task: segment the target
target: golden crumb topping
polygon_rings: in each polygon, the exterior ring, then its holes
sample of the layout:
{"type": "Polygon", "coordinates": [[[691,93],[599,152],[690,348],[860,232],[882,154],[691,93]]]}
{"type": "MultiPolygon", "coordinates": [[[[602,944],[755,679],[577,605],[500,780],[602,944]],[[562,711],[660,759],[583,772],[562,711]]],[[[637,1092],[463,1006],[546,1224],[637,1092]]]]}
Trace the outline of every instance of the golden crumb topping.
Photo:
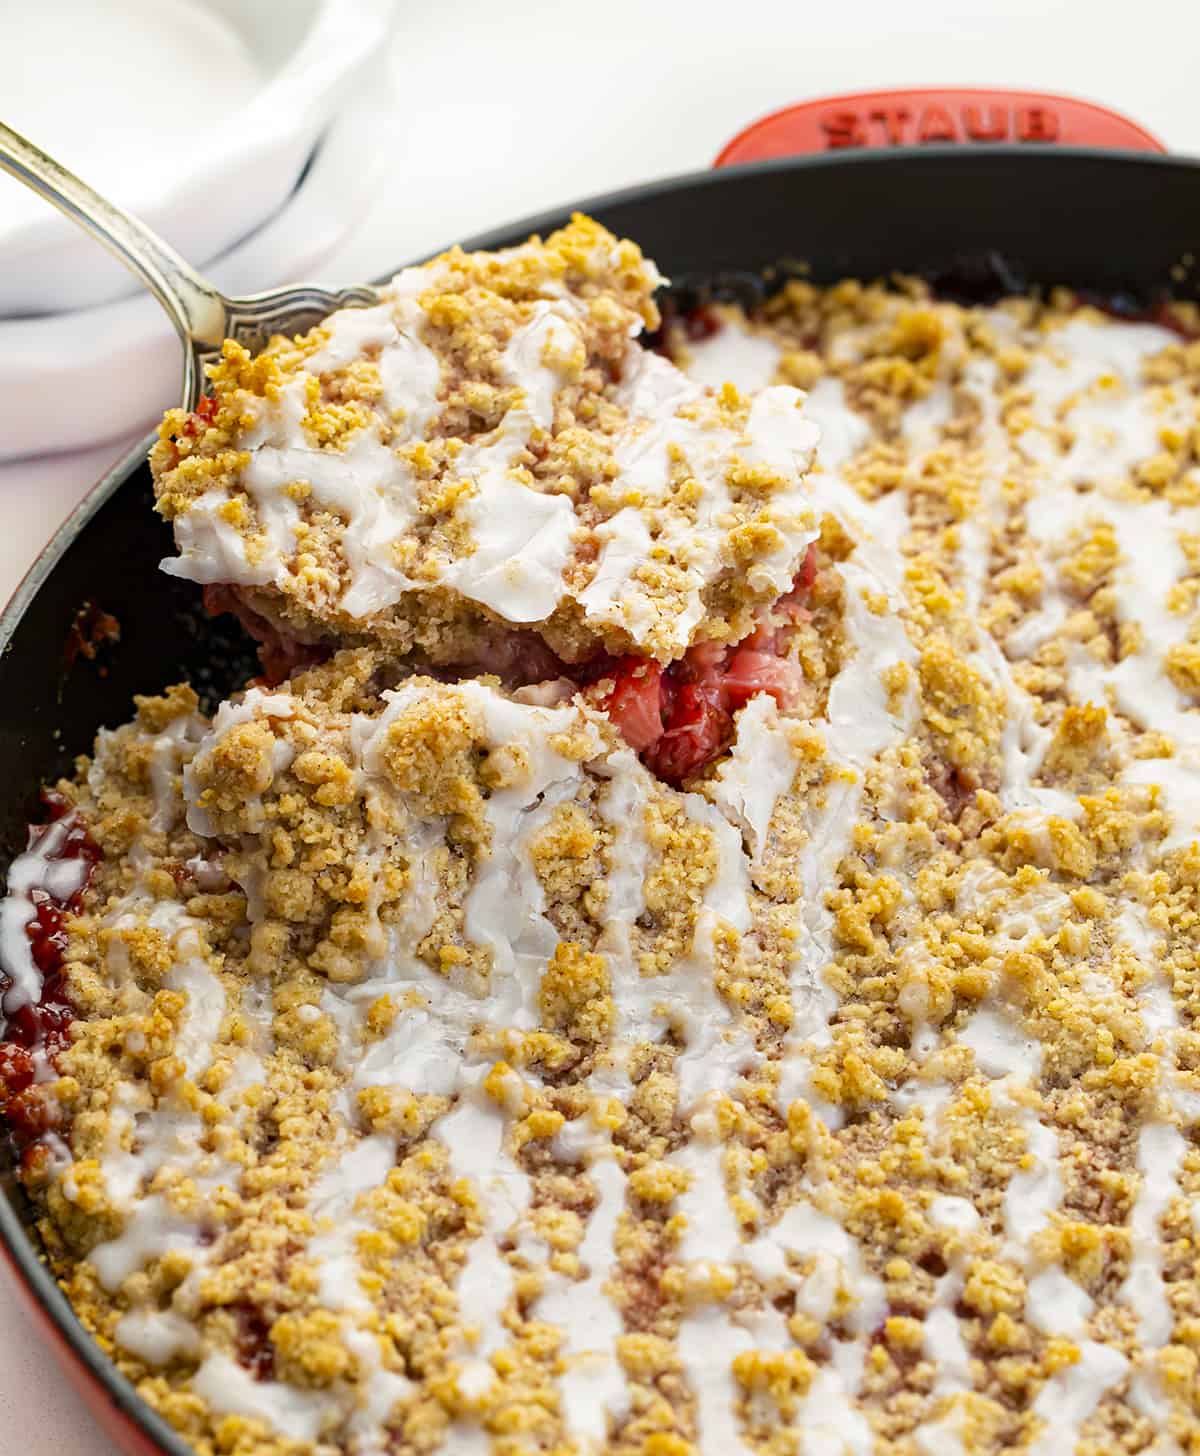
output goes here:
{"type": "Polygon", "coordinates": [[[244,617],[291,639],[373,642],[446,664],[496,659],[488,640],[513,626],[528,629],[566,661],[632,648],[670,662],[699,637],[745,635],[752,610],[787,591],[818,528],[802,484],[816,435],[793,388],[781,386],[746,400],[736,389],[706,390],[634,338],[659,320],[652,293],[662,279],[631,241],[619,241],[586,217],[560,231],[497,254],[450,252],[396,276],[373,308],[341,310],[302,338],[277,338],[256,358],[231,342],[210,374],[210,394],[197,414],[168,413],[151,456],[158,509],[173,525],[180,553],[169,572],[232,591],[244,617]]]}
{"type": "Polygon", "coordinates": [[[5,1011],[38,1002],[38,904],[64,909],[64,986],[76,1018],[9,1106],[37,1125],[26,1175],[50,1258],[79,1315],[139,1391],[203,1456],[424,1456],[431,1452],[577,1456],[976,1456],[1187,1452],[1200,1447],[1200,349],[1163,326],[1115,320],[1062,295],[963,308],[918,286],[789,283],[750,317],[724,305],[665,332],[678,372],[628,352],[657,277],[636,250],[580,219],[558,235],[494,257],[454,252],[399,277],[380,306],[217,367],[211,417],[169,420],[154,459],[159,499],[200,579],[216,559],[252,609],[302,640],[332,631],[341,649],[274,688],[254,684],[206,718],[186,686],[144,701],[59,790],[65,810],[14,864],[4,918],[5,1011]],[[706,694],[721,694],[731,731],[675,781],[648,771],[639,731],[698,733],[706,694]],[[472,590],[535,593],[563,510],[562,600],[518,618],[472,590]],[[791,525],[786,497],[795,385],[821,439],[791,525]],[[519,492],[513,574],[494,571],[473,512],[491,489],[489,521],[519,492]],[[510,689],[513,622],[537,628],[545,681],[510,689]],[[602,646],[671,661],[675,676],[610,658],[572,682],[562,667],[602,646]],[[354,462],[387,456],[389,474],[363,485],[354,462]],[[445,662],[495,669],[454,679],[445,662]]]}

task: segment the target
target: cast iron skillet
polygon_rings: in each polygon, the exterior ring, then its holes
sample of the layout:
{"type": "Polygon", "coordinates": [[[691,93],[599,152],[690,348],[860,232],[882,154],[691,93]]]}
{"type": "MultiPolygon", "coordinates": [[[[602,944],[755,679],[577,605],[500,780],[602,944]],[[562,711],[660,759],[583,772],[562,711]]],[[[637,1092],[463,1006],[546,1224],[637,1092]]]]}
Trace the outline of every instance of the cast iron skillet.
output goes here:
{"type": "MultiPolygon", "coordinates": [[[[1070,140],[1080,108],[1041,97],[1042,121],[1022,113],[1033,144],[945,145],[865,150],[845,146],[875,126],[896,130],[904,113],[889,96],[890,111],[872,108],[880,97],[841,99],[767,119],[731,144],[722,159],[786,150],[806,128],[842,146],[821,156],[791,157],[676,178],[579,203],[615,233],[636,239],[687,298],[714,287],[743,297],[762,288],[765,271],[803,259],[817,281],[905,272],[925,274],[946,291],[971,299],[1034,285],[1070,284],[1132,313],[1149,308],[1165,294],[1200,300],[1190,255],[1200,253],[1200,161],[1123,151],[1047,146],[1046,126],[1070,140]]],[[[26,823],[38,818],[37,787],[71,770],[73,756],[90,749],[97,728],[128,720],[133,695],[189,678],[211,706],[255,672],[253,652],[231,619],[208,620],[199,609],[199,590],[156,571],[156,562],[173,551],[169,528],[153,514],[144,441],[104,478],[55,535],[0,618],[0,864],[23,848],[26,823]],[[90,605],[116,616],[121,627],[120,643],[67,664],[63,652],[73,625],[90,605]]],[[[143,1403],[85,1333],[40,1258],[31,1213],[7,1152],[0,1152],[0,1248],[15,1272],[18,1290],[104,1427],[129,1456],[189,1456],[190,1448],[143,1403]]],[[[960,92],[910,98],[909,124],[918,136],[972,129],[960,92]]],[[[569,209],[517,223],[468,242],[468,248],[495,248],[560,225],[569,209]]],[[[1094,137],[1098,119],[1121,146],[1146,145],[1146,135],[1095,112],[1082,135],[1094,137]]],[[[1008,97],[1010,127],[1020,135],[1022,98],[1008,97]]],[[[979,108],[976,130],[998,129],[997,112],[979,108]]]]}

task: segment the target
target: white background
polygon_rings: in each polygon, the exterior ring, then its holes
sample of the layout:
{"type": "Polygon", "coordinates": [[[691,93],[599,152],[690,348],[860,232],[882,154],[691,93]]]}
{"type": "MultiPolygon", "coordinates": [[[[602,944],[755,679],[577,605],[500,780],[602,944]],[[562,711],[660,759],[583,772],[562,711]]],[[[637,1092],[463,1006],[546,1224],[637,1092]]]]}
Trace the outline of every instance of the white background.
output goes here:
{"type": "MultiPolygon", "coordinates": [[[[435,0],[425,7],[403,0],[393,60],[398,92],[399,132],[389,187],[354,240],[324,272],[340,280],[375,276],[463,235],[609,188],[706,166],[731,135],[764,112],[807,98],[890,85],[997,85],[1067,92],[1123,110],[1177,151],[1200,154],[1200,112],[1194,69],[1200,37],[1200,7],[1191,0],[884,0],[691,0],[618,0],[586,9],[570,0],[435,0]]],[[[112,1456],[72,1392],[61,1383],[39,1338],[0,1282],[0,1452],[36,1456],[112,1456]]],[[[123,448],[111,442],[92,451],[0,467],[0,599],[6,599],[55,526],[123,448]]]]}

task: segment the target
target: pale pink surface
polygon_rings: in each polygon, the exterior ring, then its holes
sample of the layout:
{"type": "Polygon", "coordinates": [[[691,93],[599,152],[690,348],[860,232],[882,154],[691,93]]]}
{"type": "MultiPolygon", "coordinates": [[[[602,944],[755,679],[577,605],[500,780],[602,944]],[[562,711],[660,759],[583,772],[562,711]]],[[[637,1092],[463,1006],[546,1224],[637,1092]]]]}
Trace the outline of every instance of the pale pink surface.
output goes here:
{"type": "Polygon", "coordinates": [[[80,1397],[60,1377],[52,1356],[17,1301],[9,1269],[0,1265],[0,1377],[0,1441],[3,1450],[41,1456],[111,1456],[112,1446],[96,1431],[91,1418],[80,1397]]]}
{"type": "MultiPolygon", "coordinates": [[[[546,0],[525,0],[517,27],[510,8],[484,0],[459,0],[452,28],[440,6],[403,6],[394,62],[404,121],[394,187],[325,274],[342,280],[374,276],[458,237],[595,192],[706,165],[728,139],[756,116],[808,97],[887,86],[938,84],[1018,86],[1079,94],[1125,111],[1180,152],[1200,153],[1200,111],[1194,105],[1193,57],[1200,42],[1200,10],[1189,14],[1173,0],[1144,0],[1132,25],[1125,0],[1043,0],[1033,34],[1029,7],[960,0],[862,0],[854,8],[800,5],[793,0],[747,0],[737,9],[736,65],[730,65],[729,7],[714,0],[656,6],[611,0],[607,22],[578,37],[576,9],[546,0]],[[480,166],[476,153],[481,137],[512,166],[480,166]],[[588,128],[588,96],[602,98],[603,128],[588,128]],[[503,83],[519,70],[539,77],[537,90],[503,83]],[[1145,43],[1153,65],[1130,65],[1130,44],[1145,43]],[[545,126],[546,107],[580,123],[545,126]],[[444,83],[451,46],[458,79],[451,90],[444,83]]],[[[94,1429],[79,1399],[64,1384],[0,1273],[0,1450],[31,1456],[112,1456],[112,1447],[94,1429]]],[[[111,444],[93,451],[0,467],[0,599],[6,600],[54,528],[124,447],[111,444]]]]}

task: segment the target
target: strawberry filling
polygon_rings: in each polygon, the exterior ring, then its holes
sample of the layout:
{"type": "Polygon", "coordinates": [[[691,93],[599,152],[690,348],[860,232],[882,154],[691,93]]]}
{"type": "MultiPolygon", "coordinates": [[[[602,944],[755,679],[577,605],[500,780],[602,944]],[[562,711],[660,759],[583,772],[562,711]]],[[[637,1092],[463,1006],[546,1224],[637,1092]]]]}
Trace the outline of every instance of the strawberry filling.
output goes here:
{"type": "Polygon", "coordinates": [[[181,432],[192,437],[202,434],[212,423],[217,413],[218,405],[215,396],[202,396],[198,402],[196,408],[189,416],[181,432]]]}
{"type": "Polygon", "coordinates": [[[666,782],[677,784],[692,775],[718,754],[732,733],[732,718],[724,696],[719,672],[709,670],[694,681],[670,680],[664,704],[664,727],[660,738],[642,754],[648,768],[666,782]]]}
{"type": "Polygon", "coordinates": [[[617,659],[605,681],[611,681],[612,687],[597,694],[595,701],[609,716],[634,752],[645,753],[658,743],[664,732],[664,702],[669,680],[660,664],[633,656],[617,659]]]}
{"type": "MultiPolygon", "coordinates": [[[[579,687],[593,705],[606,713],[647,767],[669,784],[680,784],[721,753],[733,735],[733,714],[759,693],[771,694],[782,709],[793,708],[799,700],[804,680],[800,667],[786,657],[787,624],[808,619],[806,602],[817,575],[816,546],[810,546],[787,594],[773,604],[770,626],[762,625],[732,647],[711,643],[696,644],[678,661],[666,666],[634,654],[614,658],[604,653],[582,664],[565,664],[531,632],[502,632],[480,640],[472,660],[456,663],[458,672],[493,672],[511,689],[522,690],[552,683],[579,687]]],[[[210,615],[231,612],[258,643],[264,683],[275,686],[295,671],[325,659],[333,647],[294,641],[250,606],[234,586],[212,585],[204,587],[204,605],[210,615]]],[[[439,677],[451,669],[443,666],[421,668],[439,677]]]]}
{"type": "Polygon", "coordinates": [[[203,602],[206,613],[212,617],[227,613],[235,616],[245,630],[257,643],[263,683],[267,686],[275,686],[284,681],[294,672],[315,665],[329,656],[332,649],[328,645],[303,643],[285,634],[245,602],[235,587],[216,584],[203,587],[203,602]]]}
{"type": "MultiPolygon", "coordinates": [[[[769,693],[783,709],[797,704],[804,679],[800,667],[782,655],[786,630],[760,627],[732,648],[706,642],[692,647],[681,660],[666,666],[631,655],[589,669],[593,684],[586,692],[593,705],[604,711],[649,769],[666,782],[678,785],[698,772],[724,749],[733,734],[733,714],[759,693],[769,693]]],[[[784,617],[804,614],[803,602],[816,576],[815,550],[810,548],[789,595],[778,604],[784,617]]]]}
{"type": "Polygon", "coordinates": [[[733,714],[758,693],[770,693],[782,708],[793,707],[804,679],[799,666],[768,651],[740,645],[714,653],[708,643],[667,667],[631,655],[616,660],[587,694],[595,706],[603,710],[650,770],[669,784],[679,784],[696,773],[720,753],[733,735],[733,714]]]}
{"type": "MultiPolygon", "coordinates": [[[[39,1059],[56,1068],[56,1058],[69,1042],[69,1028],[74,1016],[62,971],[68,940],[64,922],[79,910],[100,851],[81,820],[73,821],[53,858],[57,861],[79,859],[88,866],[82,886],[64,902],[43,889],[33,888],[28,894],[34,912],[24,928],[34,962],[43,977],[37,1004],[18,1007],[3,1024],[0,1042],[0,1108],[19,1147],[28,1153],[34,1143],[57,1124],[59,1104],[45,1097],[36,1081],[39,1059]]],[[[42,794],[50,822],[61,818],[70,809],[67,801],[51,790],[42,794]]],[[[45,832],[45,825],[30,825],[29,840],[31,848],[45,832]]]]}

